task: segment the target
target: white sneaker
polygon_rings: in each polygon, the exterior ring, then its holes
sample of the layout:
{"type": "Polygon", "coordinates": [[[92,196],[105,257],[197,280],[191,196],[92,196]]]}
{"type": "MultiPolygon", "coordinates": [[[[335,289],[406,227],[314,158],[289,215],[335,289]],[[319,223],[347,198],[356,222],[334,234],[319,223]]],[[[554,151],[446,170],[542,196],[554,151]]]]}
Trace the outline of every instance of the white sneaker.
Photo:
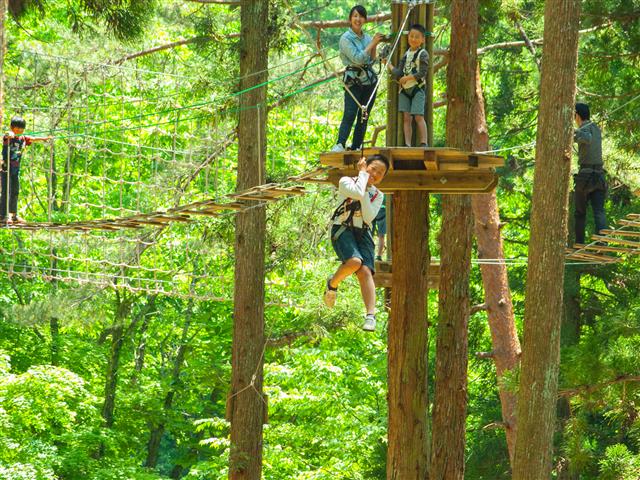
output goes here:
{"type": "Polygon", "coordinates": [[[371,332],[375,331],[376,325],[376,320],[375,315],[371,314],[366,314],[364,323],[362,327],[363,330],[371,332]]]}
{"type": "Polygon", "coordinates": [[[337,289],[333,289],[329,287],[330,278],[326,281],[325,291],[323,297],[324,304],[329,308],[333,308],[335,306],[337,295],[337,289]]]}
{"type": "Polygon", "coordinates": [[[341,152],[345,151],[345,150],[344,146],[340,143],[336,143],[336,144],[331,150],[331,152],[341,152]]]}

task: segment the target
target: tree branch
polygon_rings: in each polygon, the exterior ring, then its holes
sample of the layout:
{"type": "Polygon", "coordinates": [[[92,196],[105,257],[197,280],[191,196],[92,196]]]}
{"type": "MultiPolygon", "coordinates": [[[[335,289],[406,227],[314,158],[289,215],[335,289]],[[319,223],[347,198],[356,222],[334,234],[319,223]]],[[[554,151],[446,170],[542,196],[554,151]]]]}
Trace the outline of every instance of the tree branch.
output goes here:
{"type": "Polygon", "coordinates": [[[488,306],[486,302],[484,303],[475,305],[471,307],[470,311],[470,315],[473,315],[481,311],[486,311],[488,310],[488,306]]]}
{"type": "Polygon", "coordinates": [[[583,394],[589,394],[615,384],[629,382],[640,382],[640,375],[621,375],[613,379],[602,383],[591,385],[584,385],[571,389],[560,390],[557,396],[567,398],[583,394]]]}
{"type": "MultiPolygon", "coordinates": [[[[303,28],[313,28],[322,30],[332,28],[346,28],[350,26],[350,22],[347,20],[333,20],[329,21],[309,21],[299,22],[298,25],[303,28]]],[[[387,12],[367,17],[367,23],[381,23],[391,19],[391,12],[387,12]]]]}
{"type": "Polygon", "coordinates": [[[185,0],[187,1],[197,3],[210,4],[227,5],[231,5],[240,6],[241,4],[241,0],[185,0]]]}

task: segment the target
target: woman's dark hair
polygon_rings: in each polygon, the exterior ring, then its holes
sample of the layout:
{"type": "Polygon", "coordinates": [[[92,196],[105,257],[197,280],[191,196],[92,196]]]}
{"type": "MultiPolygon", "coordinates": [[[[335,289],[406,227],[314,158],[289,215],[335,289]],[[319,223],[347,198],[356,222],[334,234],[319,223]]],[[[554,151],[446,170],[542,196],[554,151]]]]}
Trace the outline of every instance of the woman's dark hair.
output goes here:
{"type": "Polygon", "coordinates": [[[22,129],[26,128],[26,121],[20,116],[15,116],[11,118],[10,127],[17,128],[22,128],[22,129]]]}
{"type": "Polygon", "coordinates": [[[590,119],[590,110],[588,105],[584,103],[576,103],[575,107],[575,111],[582,120],[585,121],[590,119]]]}
{"type": "Polygon", "coordinates": [[[375,154],[370,156],[366,159],[366,164],[369,165],[375,161],[378,161],[384,164],[386,168],[385,172],[385,176],[388,171],[390,167],[390,165],[389,160],[383,155],[379,154],[375,154]]]}
{"type": "Polygon", "coordinates": [[[367,12],[365,8],[361,5],[355,5],[350,11],[349,15],[349,19],[350,21],[352,17],[354,13],[355,12],[359,13],[358,14],[366,19],[367,17],[367,12]]]}

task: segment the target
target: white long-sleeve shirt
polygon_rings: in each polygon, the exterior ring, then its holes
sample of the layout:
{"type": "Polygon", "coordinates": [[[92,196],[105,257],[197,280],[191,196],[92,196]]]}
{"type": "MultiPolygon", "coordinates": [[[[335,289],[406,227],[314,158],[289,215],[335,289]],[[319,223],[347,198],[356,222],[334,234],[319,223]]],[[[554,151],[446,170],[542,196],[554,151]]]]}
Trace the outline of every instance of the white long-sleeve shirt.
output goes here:
{"type": "Polygon", "coordinates": [[[360,210],[356,211],[353,217],[353,226],[357,228],[363,228],[363,222],[370,226],[377,215],[384,201],[384,194],[374,186],[366,186],[370,175],[365,171],[360,171],[358,177],[351,177],[345,176],[340,179],[338,189],[338,200],[340,208],[339,214],[334,220],[334,224],[339,225],[347,220],[350,213],[345,207],[352,201],[360,201],[361,206],[360,210]]]}

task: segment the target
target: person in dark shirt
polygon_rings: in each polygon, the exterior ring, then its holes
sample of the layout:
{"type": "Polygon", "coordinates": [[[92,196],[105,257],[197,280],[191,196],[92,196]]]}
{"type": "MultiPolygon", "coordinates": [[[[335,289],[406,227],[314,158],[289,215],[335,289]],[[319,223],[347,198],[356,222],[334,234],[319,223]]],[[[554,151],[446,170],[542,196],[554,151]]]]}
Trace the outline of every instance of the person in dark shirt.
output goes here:
{"type": "Polygon", "coordinates": [[[15,116],[11,119],[10,130],[3,138],[2,157],[2,162],[0,166],[0,222],[10,224],[23,221],[17,217],[17,206],[19,191],[19,175],[23,151],[28,146],[35,142],[42,142],[50,140],[52,137],[33,137],[24,135],[24,131],[26,127],[26,121],[21,117],[15,116]]]}
{"type": "Polygon", "coordinates": [[[601,132],[599,127],[590,120],[590,114],[589,105],[582,103],[577,103],[575,107],[575,121],[578,128],[574,131],[574,140],[578,145],[578,154],[579,172],[574,175],[575,227],[575,244],[585,244],[585,230],[586,216],[588,204],[592,207],[594,217],[596,234],[607,227],[604,206],[607,190],[607,185],[603,165],[601,132]]]}

